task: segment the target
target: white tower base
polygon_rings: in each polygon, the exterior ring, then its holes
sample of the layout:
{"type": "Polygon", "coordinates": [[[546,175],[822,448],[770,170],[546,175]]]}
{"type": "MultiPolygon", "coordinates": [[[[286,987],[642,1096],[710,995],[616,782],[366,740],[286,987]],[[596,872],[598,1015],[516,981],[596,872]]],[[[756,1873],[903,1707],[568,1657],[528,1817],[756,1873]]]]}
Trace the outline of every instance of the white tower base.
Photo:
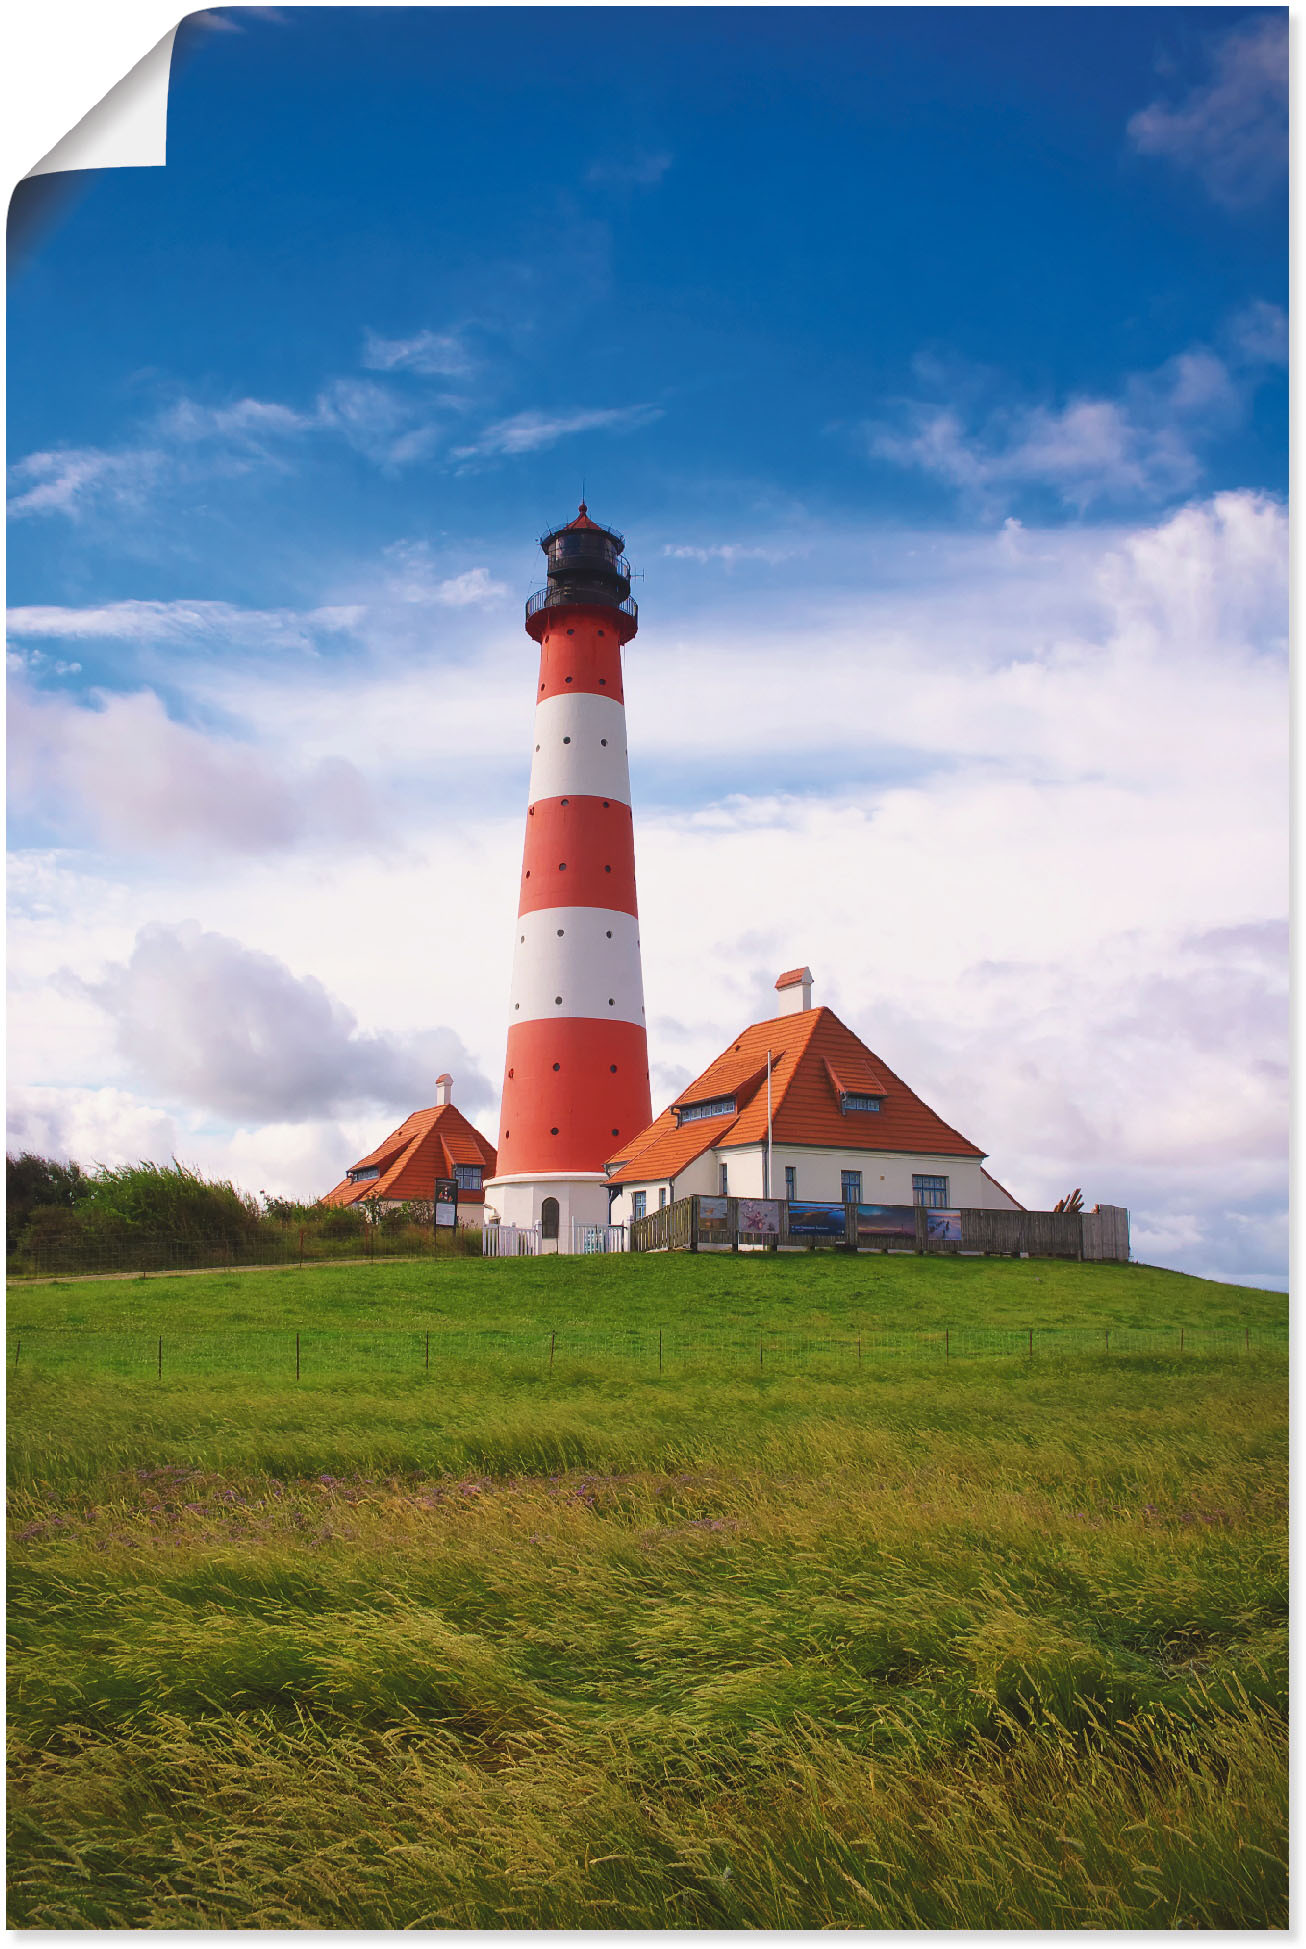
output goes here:
{"type": "Polygon", "coordinates": [[[573,1224],[608,1226],[609,1218],[608,1180],[604,1172],[507,1176],[485,1181],[486,1223],[498,1222],[519,1227],[542,1226],[541,1251],[547,1253],[568,1253],[572,1250],[573,1224]],[[546,1198],[557,1200],[558,1221],[556,1238],[543,1237],[543,1206],[546,1198]]]}

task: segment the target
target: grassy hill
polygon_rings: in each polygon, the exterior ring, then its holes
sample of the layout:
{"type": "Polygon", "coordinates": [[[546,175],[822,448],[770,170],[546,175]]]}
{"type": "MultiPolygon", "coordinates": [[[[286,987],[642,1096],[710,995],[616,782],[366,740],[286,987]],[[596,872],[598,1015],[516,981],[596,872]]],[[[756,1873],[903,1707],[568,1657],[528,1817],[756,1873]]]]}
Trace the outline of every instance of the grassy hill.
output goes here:
{"type": "Polygon", "coordinates": [[[1283,1298],[1126,1266],[805,1256],[399,1265],[35,1287],[11,1294],[11,1921],[21,1926],[401,1927],[1282,1926],[1286,1919],[1286,1371],[1283,1298]],[[164,1336],[164,1378],[137,1354],[164,1336]],[[1036,1354],[1002,1350],[1035,1327],[1036,1354]],[[293,1377],[292,1336],[313,1355],[293,1377]]]}

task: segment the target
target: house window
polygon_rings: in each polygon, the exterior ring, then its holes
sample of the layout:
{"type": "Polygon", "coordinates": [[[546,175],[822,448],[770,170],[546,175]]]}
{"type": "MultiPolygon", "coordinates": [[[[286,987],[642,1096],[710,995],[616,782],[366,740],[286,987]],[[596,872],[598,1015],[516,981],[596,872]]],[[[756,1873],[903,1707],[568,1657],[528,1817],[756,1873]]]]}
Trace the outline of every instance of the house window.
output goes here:
{"type": "Polygon", "coordinates": [[[636,1219],[642,1218],[646,1215],[647,1193],[642,1190],[637,1190],[632,1195],[632,1216],[636,1219]]]}
{"type": "Polygon", "coordinates": [[[841,1183],[842,1201],[846,1204],[850,1203],[857,1204],[862,1200],[862,1172],[846,1170],[841,1173],[841,1183]]]}
{"type": "Polygon", "coordinates": [[[677,1112],[678,1124],[736,1113],[736,1100],[732,1095],[678,1107],[677,1112]]]}
{"type": "Polygon", "coordinates": [[[667,1202],[667,1187],[659,1187],[659,1208],[665,1207],[667,1202]]]}
{"type": "Polygon", "coordinates": [[[348,1174],[350,1183],[359,1183],[377,1179],[381,1173],[379,1167],[372,1167],[363,1169],[351,1170],[348,1174]]]}
{"type": "Polygon", "coordinates": [[[948,1190],[949,1180],[944,1176],[913,1174],[912,1183],[914,1205],[932,1209],[947,1209],[949,1204],[948,1190]]]}
{"type": "Polygon", "coordinates": [[[455,1164],[454,1170],[456,1182],[460,1190],[481,1191],[483,1187],[483,1165],[455,1164]]]}
{"type": "Polygon", "coordinates": [[[787,1165],[784,1170],[785,1194],[786,1200],[793,1200],[797,1198],[796,1167],[787,1165]]]}
{"type": "Polygon", "coordinates": [[[845,1114],[849,1112],[879,1112],[882,1106],[882,1099],[877,1096],[848,1092],[843,1092],[841,1108],[845,1114]]]}
{"type": "Polygon", "coordinates": [[[719,1195],[728,1197],[728,1166],[724,1161],[719,1164],[719,1195]]]}

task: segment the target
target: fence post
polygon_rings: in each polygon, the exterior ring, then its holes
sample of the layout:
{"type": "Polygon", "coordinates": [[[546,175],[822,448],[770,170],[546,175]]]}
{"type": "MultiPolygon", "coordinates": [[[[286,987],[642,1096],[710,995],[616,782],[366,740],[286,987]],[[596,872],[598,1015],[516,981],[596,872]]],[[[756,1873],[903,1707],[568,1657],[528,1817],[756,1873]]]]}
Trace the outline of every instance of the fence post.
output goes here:
{"type": "Polygon", "coordinates": [[[556,1340],[556,1329],[551,1334],[549,1360],[549,1371],[552,1372],[554,1361],[554,1355],[556,1340]]]}
{"type": "Polygon", "coordinates": [[[430,1334],[428,1329],[425,1335],[425,1371],[429,1374],[430,1354],[430,1334]]]}
{"type": "Polygon", "coordinates": [[[763,1344],[761,1340],[759,1340],[759,1370],[763,1369],[763,1344]]]}
{"type": "Polygon", "coordinates": [[[297,1330],[295,1338],[295,1361],[296,1381],[300,1379],[301,1368],[300,1335],[297,1330]]]}
{"type": "Polygon", "coordinates": [[[698,1194],[693,1194],[690,1199],[689,1235],[689,1250],[693,1253],[697,1253],[699,1242],[699,1203],[698,1194]]]}
{"type": "Polygon", "coordinates": [[[21,1336],[18,1336],[16,1344],[15,1358],[14,1365],[16,1370],[21,1354],[21,1336]]]}
{"type": "Polygon", "coordinates": [[[945,1329],[945,1359],[950,1359],[950,1329],[945,1329]]]}
{"type": "Polygon", "coordinates": [[[862,1336],[859,1334],[857,1338],[857,1359],[860,1364],[862,1360],[862,1336]]]}
{"type": "Polygon", "coordinates": [[[1105,1339],[1105,1350],[1109,1355],[1109,1328],[1104,1329],[1105,1339]]]}
{"type": "Polygon", "coordinates": [[[1032,1360],[1033,1352],[1033,1330],[1031,1326],[1029,1330],[1028,1357],[1032,1360]]]}
{"type": "Polygon", "coordinates": [[[161,1381],[162,1375],[162,1359],[163,1341],[161,1335],[158,1340],[157,1355],[157,1376],[161,1381]]]}
{"type": "Polygon", "coordinates": [[[1185,1343],[1185,1330],[1181,1325],[1180,1342],[1180,1347],[1181,1355],[1184,1351],[1185,1343]]]}
{"type": "Polygon", "coordinates": [[[728,1219],[732,1252],[737,1254],[739,1250],[739,1215],[738,1210],[739,1202],[737,1198],[729,1198],[728,1203],[728,1219]]]}
{"type": "Polygon", "coordinates": [[[1250,1352],[1250,1335],[1249,1328],[1245,1326],[1245,1352],[1250,1352]]]}
{"type": "Polygon", "coordinates": [[[658,1369],[660,1375],[663,1371],[663,1337],[662,1330],[659,1328],[658,1339],[658,1369]]]}
{"type": "Polygon", "coordinates": [[[299,1262],[301,1269],[304,1262],[304,1247],[305,1231],[302,1227],[299,1232],[299,1262]]]}

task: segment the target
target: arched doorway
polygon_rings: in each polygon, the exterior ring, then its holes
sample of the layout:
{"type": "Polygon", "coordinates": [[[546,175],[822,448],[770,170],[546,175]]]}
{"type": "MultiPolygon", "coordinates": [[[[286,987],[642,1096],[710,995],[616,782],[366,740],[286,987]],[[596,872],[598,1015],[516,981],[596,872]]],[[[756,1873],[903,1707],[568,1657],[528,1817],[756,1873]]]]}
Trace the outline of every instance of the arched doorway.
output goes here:
{"type": "Polygon", "coordinates": [[[559,1237],[560,1208],[558,1200],[553,1197],[547,1197],[542,1201],[540,1213],[541,1240],[557,1242],[559,1237]]]}

